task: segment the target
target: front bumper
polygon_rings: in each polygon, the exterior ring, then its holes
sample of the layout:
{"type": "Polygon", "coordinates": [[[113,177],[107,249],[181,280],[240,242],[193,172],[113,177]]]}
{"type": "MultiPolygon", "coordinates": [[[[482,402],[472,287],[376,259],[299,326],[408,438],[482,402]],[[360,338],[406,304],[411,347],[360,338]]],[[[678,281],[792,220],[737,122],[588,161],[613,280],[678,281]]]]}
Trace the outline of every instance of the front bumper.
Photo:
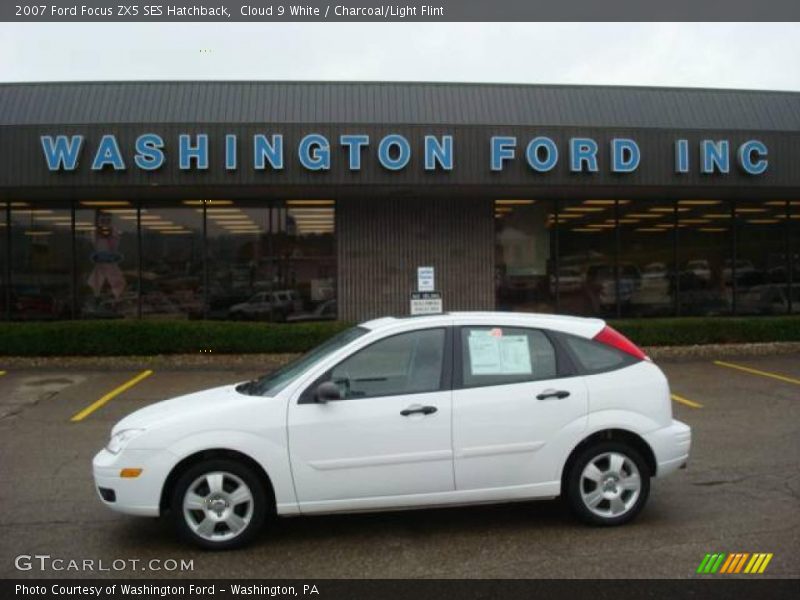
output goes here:
{"type": "Polygon", "coordinates": [[[656,463],[656,476],[660,477],[670,474],[685,465],[688,461],[691,445],[691,428],[682,422],[673,419],[671,425],[651,432],[643,436],[654,452],[656,463]]]}
{"type": "Polygon", "coordinates": [[[164,450],[124,450],[116,455],[103,449],[93,458],[93,472],[96,492],[103,504],[116,511],[132,515],[147,516],[158,516],[160,512],[160,502],[163,485],[177,458],[164,450]],[[134,478],[121,478],[120,471],[124,468],[142,468],[141,474],[134,478]]]}

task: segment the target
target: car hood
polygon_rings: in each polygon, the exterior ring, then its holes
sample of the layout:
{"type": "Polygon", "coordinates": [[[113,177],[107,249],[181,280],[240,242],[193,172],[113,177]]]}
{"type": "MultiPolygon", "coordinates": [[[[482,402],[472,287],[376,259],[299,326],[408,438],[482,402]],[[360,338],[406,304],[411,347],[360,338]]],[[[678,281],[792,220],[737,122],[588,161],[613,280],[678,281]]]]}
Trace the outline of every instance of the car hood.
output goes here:
{"type": "Polygon", "coordinates": [[[166,424],[177,419],[183,419],[220,411],[226,411],[237,405],[246,404],[253,401],[254,397],[239,393],[235,389],[238,383],[209,389],[154,403],[130,414],[117,423],[112,430],[112,434],[125,429],[148,429],[166,424]]]}

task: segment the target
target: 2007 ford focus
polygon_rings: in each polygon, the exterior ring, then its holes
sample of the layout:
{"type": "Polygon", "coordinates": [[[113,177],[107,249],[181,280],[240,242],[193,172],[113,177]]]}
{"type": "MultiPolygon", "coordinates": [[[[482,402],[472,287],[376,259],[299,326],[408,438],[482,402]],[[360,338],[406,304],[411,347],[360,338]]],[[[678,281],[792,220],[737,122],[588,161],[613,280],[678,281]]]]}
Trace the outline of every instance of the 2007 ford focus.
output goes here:
{"type": "Polygon", "coordinates": [[[169,515],[185,538],[206,548],[232,548],[252,540],[271,513],[285,516],[528,500],[564,496],[578,518],[595,525],[618,525],[632,520],[646,504],[652,477],[668,475],[687,463],[691,440],[690,427],[672,418],[669,386],[664,374],[634,344],[598,319],[511,313],[452,313],[426,317],[377,319],[345,331],[290,364],[258,380],[216,388],[157,403],[134,412],[114,426],[109,443],[94,459],[94,476],[99,496],[107,506],[125,513],[148,516],[169,515]]]}

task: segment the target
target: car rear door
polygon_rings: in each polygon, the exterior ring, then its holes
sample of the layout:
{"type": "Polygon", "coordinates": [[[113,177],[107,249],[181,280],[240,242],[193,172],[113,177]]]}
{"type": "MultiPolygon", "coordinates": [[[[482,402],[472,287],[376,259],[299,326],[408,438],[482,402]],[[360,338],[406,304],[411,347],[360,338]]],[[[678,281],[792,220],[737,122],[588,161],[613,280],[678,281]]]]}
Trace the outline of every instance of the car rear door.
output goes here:
{"type": "Polygon", "coordinates": [[[292,470],[300,508],[304,512],[378,508],[402,504],[401,497],[454,491],[451,427],[451,368],[452,364],[451,331],[448,327],[435,327],[388,336],[358,351],[338,364],[311,385],[297,402],[290,406],[288,427],[292,470]],[[342,399],[321,404],[313,401],[313,392],[322,381],[332,381],[341,387],[342,399]]]}
{"type": "Polygon", "coordinates": [[[550,488],[557,494],[562,458],[585,428],[588,403],[587,389],[582,377],[576,375],[568,356],[562,352],[555,337],[540,329],[502,326],[471,325],[456,328],[454,339],[456,353],[453,404],[454,470],[457,490],[506,490],[505,496],[537,495],[537,487],[542,489],[545,496],[550,488]]]}

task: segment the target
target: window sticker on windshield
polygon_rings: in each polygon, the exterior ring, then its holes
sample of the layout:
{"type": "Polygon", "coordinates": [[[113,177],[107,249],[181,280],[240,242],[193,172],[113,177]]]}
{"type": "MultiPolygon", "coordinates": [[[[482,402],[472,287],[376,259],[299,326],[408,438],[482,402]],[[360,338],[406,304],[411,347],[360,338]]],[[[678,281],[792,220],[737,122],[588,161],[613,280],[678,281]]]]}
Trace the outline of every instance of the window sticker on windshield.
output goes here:
{"type": "Polygon", "coordinates": [[[468,340],[470,359],[470,369],[472,375],[523,375],[532,374],[532,367],[527,335],[498,336],[492,333],[496,330],[484,331],[471,331],[468,340]]]}

